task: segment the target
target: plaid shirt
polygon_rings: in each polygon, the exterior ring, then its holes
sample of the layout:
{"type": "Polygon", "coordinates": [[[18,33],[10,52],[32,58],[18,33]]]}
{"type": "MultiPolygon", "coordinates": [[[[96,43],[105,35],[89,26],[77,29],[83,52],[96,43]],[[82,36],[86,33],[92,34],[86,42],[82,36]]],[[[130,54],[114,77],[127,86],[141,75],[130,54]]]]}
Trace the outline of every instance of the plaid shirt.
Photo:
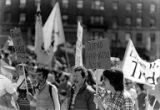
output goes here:
{"type": "Polygon", "coordinates": [[[105,97],[103,102],[104,104],[105,110],[134,110],[134,106],[130,95],[129,93],[125,91],[126,92],[117,92],[114,94],[110,94],[105,97]]]}

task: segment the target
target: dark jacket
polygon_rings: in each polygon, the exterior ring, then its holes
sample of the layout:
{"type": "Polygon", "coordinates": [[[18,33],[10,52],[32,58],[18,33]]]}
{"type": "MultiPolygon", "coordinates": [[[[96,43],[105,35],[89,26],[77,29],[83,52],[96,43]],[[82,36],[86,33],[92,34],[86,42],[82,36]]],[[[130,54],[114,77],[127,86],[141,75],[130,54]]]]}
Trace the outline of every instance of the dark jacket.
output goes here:
{"type": "Polygon", "coordinates": [[[71,88],[71,94],[69,104],[69,110],[96,110],[96,106],[93,100],[94,98],[94,94],[95,92],[92,87],[85,84],[84,85],[79,91],[75,99],[74,103],[71,102],[73,102],[73,98],[74,90],[75,89],[71,88]]]}

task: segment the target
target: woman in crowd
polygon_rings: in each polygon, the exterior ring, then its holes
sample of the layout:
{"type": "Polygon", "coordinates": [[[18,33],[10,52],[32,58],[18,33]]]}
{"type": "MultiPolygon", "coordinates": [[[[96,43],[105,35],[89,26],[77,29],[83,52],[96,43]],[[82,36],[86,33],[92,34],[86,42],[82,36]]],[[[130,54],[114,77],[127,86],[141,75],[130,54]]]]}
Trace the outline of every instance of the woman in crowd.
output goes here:
{"type": "Polygon", "coordinates": [[[105,89],[110,91],[110,92],[102,101],[102,99],[97,93],[94,98],[94,102],[97,104],[99,109],[102,110],[134,110],[134,106],[130,95],[128,92],[124,91],[124,79],[123,74],[120,70],[112,69],[110,70],[106,70],[103,72],[102,79],[102,87],[103,85],[105,89]]]}

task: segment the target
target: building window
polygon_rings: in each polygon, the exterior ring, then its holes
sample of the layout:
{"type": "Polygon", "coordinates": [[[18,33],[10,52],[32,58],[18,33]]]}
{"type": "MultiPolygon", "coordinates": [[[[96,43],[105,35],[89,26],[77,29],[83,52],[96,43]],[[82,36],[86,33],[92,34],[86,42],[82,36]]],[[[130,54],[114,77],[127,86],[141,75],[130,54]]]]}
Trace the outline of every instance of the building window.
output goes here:
{"type": "Polygon", "coordinates": [[[102,16],[91,16],[91,24],[101,24],[101,26],[104,22],[104,17],[102,16]]]}
{"type": "Polygon", "coordinates": [[[67,24],[68,19],[68,15],[62,15],[63,24],[65,24],[63,25],[67,24]]]}
{"type": "Polygon", "coordinates": [[[69,3],[69,0],[62,0],[62,5],[64,8],[68,8],[69,4],[68,6],[69,3]]]}
{"type": "Polygon", "coordinates": [[[131,3],[127,3],[126,5],[126,9],[127,11],[131,11],[131,3]]]}
{"type": "Polygon", "coordinates": [[[92,3],[92,4],[91,8],[95,10],[104,10],[104,2],[99,0],[93,0],[92,3]]]}
{"type": "Polygon", "coordinates": [[[78,9],[83,8],[83,2],[85,1],[81,0],[77,0],[77,8],[80,8],[78,9]]]}
{"type": "Polygon", "coordinates": [[[63,14],[62,19],[66,21],[67,19],[68,21],[68,15],[64,15],[63,14]]]}
{"type": "Polygon", "coordinates": [[[118,33],[116,32],[111,33],[113,34],[112,39],[111,37],[112,46],[117,46],[117,43],[121,42],[120,41],[118,37],[118,33]]]}
{"type": "Polygon", "coordinates": [[[20,0],[20,8],[24,8],[26,5],[26,0],[20,0]]]}
{"type": "Polygon", "coordinates": [[[4,21],[7,23],[10,23],[12,18],[11,17],[11,13],[5,13],[4,21]]]}
{"type": "Polygon", "coordinates": [[[136,19],[137,27],[141,27],[142,25],[142,18],[138,18],[136,19]]]}
{"type": "Polygon", "coordinates": [[[92,36],[93,40],[103,39],[104,37],[104,33],[102,32],[92,32],[92,36]]]}
{"type": "Polygon", "coordinates": [[[112,6],[113,8],[113,10],[118,10],[118,2],[113,2],[112,6]]]}
{"type": "Polygon", "coordinates": [[[77,16],[77,21],[80,21],[82,24],[83,20],[83,17],[81,16],[77,16]]]}
{"type": "Polygon", "coordinates": [[[150,21],[150,26],[151,28],[155,27],[156,23],[154,18],[151,18],[150,21]]]}
{"type": "Polygon", "coordinates": [[[132,18],[128,17],[126,19],[126,25],[131,25],[131,19],[132,18]]]}
{"type": "Polygon", "coordinates": [[[118,27],[118,18],[117,17],[113,17],[112,26],[113,29],[117,29],[118,27]]]}
{"type": "Polygon", "coordinates": [[[118,25],[117,21],[114,21],[112,25],[113,28],[116,29],[117,29],[118,25]]]}
{"type": "Polygon", "coordinates": [[[5,4],[6,6],[10,6],[11,4],[11,0],[5,0],[5,4]]]}
{"type": "Polygon", "coordinates": [[[24,23],[26,20],[26,14],[25,13],[21,13],[20,16],[19,23],[24,23]]]}
{"type": "Polygon", "coordinates": [[[142,43],[142,33],[137,33],[136,38],[136,42],[141,43],[142,43]]]}
{"type": "Polygon", "coordinates": [[[140,14],[142,11],[142,3],[137,3],[137,10],[140,14]]]}
{"type": "Polygon", "coordinates": [[[92,15],[90,19],[91,19],[91,24],[94,24],[94,17],[92,15]]]}
{"type": "Polygon", "coordinates": [[[156,9],[156,5],[155,4],[151,4],[150,7],[150,11],[151,15],[153,13],[155,13],[156,9]]]}
{"type": "Polygon", "coordinates": [[[104,24],[104,17],[102,16],[100,16],[100,24],[104,24]]]}
{"type": "Polygon", "coordinates": [[[150,36],[152,44],[153,43],[156,41],[156,34],[155,33],[151,33],[150,36]]]}
{"type": "Polygon", "coordinates": [[[126,34],[125,32],[125,39],[127,42],[130,38],[131,40],[131,33],[127,32],[126,34]]]}

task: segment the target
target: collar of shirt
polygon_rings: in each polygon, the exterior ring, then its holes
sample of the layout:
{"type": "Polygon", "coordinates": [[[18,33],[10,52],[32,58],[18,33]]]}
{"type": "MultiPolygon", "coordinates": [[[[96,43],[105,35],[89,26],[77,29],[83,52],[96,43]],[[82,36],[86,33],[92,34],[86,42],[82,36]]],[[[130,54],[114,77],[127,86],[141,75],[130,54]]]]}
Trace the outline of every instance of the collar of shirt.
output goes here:
{"type": "Polygon", "coordinates": [[[82,92],[86,89],[87,85],[85,82],[84,84],[79,90],[78,94],[82,92]]]}

